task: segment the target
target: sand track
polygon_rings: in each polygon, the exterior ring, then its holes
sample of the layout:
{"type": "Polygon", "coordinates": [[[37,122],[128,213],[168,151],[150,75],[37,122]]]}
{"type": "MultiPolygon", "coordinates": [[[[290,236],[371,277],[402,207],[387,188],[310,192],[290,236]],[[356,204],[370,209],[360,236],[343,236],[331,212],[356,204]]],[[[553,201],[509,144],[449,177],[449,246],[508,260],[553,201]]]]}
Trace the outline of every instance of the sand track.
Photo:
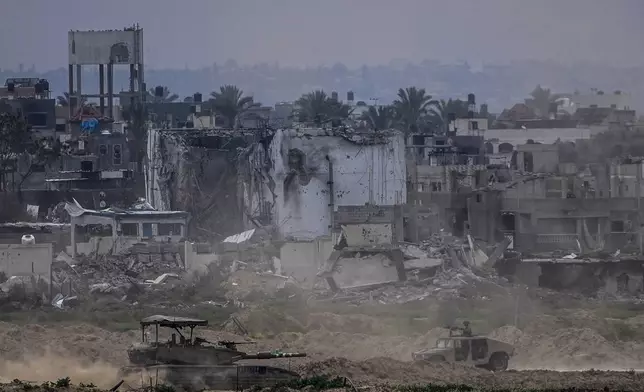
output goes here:
{"type": "MultiPolygon", "coordinates": [[[[362,315],[340,316],[327,313],[312,314],[307,320],[291,320],[293,332],[283,332],[268,338],[260,339],[257,345],[243,347],[249,351],[258,351],[276,348],[307,352],[310,357],[301,359],[269,361],[276,366],[297,366],[303,375],[325,374],[346,376],[357,382],[368,385],[386,382],[397,383],[464,383],[489,387],[595,387],[628,390],[644,390],[644,378],[639,372],[556,372],[551,370],[572,370],[591,369],[624,370],[639,368],[644,356],[644,343],[610,341],[591,328],[561,328],[549,330],[531,324],[530,334],[509,326],[495,329],[490,336],[516,345],[517,354],[511,361],[511,366],[519,370],[495,374],[482,370],[457,366],[411,363],[410,358],[413,351],[432,345],[436,338],[445,335],[447,331],[441,328],[429,329],[426,333],[409,336],[392,335],[392,329],[382,325],[377,318],[362,315]]],[[[111,387],[115,382],[117,369],[126,363],[126,348],[139,339],[139,331],[113,332],[91,325],[61,325],[45,326],[33,324],[22,326],[0,322],[0,381],[8,381],[16,378],[39,382],[49,381],[68,376],[75,382],[91,382],[102,387],[111,387]]],[[[220,339],[244,339],[228,332],[204,329],[202,336],[212,341],[220,339]]]]}

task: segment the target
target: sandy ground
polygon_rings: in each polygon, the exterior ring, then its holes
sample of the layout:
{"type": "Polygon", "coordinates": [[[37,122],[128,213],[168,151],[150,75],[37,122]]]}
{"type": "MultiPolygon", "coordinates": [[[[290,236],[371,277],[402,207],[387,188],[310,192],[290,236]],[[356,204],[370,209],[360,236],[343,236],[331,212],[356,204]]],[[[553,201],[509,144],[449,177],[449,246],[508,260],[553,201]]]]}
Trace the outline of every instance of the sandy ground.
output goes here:
{"type": "MultiPolygon", "coordinates": [[[[279,347],[295,351],[306,351],[310,356],[304,360],[275,361],[284,366],[297,367],[304,375],[327,374],[346,376],[362,384],[385,382],[423,383],[428,382],[457,383],[465,382],[476,385],[514,387],[606,386],[626,390],[644,390],[644,376],[637,372],[584,372],[562,373],[533,370],[513,371],[500,374],[458,366],[438,366],[409,363],[411,353],[421,347],[429,345],[439,336],[444,335],[445,330],[436,329],[415,337],[394,336],[386,338],[375,335],[330,331],[323,327],[304,333],[283,333],[248,347],[249,352],[279,347]]],[[[116,384],[118,368],[126,363],[125,349],[138,338],[138,331],[114,333],[91,325],[45,327],[38,325],[17,326],[9,323],[0,323],[0,374],[0,380],[6,382],[16,379],[38,382],[55,380],[67,376],[77,383],[92,383],[106,388],[116,384]]],[[[644,348],[608,342],[591,329],[560,329],[547,335],[531,336],[509,326],[495,330],[492,336],[516,344],[517,354],[511,363],[515,369],[533,369],[538,368],[564,370],[593,369],[633,369],[639,366],[644,348]]],[[[223,332],[207,330],[202,335],[210,340],[243,338],[223,332]]],[[[360,315],[361,322],[368,321],[360,315]]]]}
{"type": "MultiPolygon", "coordinates": [[[[396,328],[386,324],[382,318],[360,314],[358,307],[353,314],[309,313],[306,318],[284,317],[246,318],[246,325],[261,326],[264,331],[272,330],[276,333],[255,336],[256,344],[239,347],[251,352],[280,348],[284,350],[306,352],[309,356],[303,359],[271,360],[271,364],[298,369],[303,375],[326,374],[345,376],[364,386],[386,382],[399,383],[464,383],[489,387],[531,387],[546,388],[553,387],[604,388],[623,390],[644,390],[644,374],[634,370],[644,368],[644,343],[635,339],[628,340],[607,338],[606,327],[600,319],[582,312],[577,316],[585,321],[579,325],[564,326],[545,316],[532,320],[523,331],[509,325],[494,329],[489,336],[515,345],[516,354],[510,361],[511,371],[496,374],[482,370],[459,366],[410,363],[412,351],[432,346],[436,339],[447,334],[444,328],[429,328],[423,333],[396,333],[396,328]]],[[[140,331],[113,332],[94,325],[67,325],[59,323],[50,325],[18,325],[0,322],[0,383],[17,379],[40,382],[70,377],[74,383],[91,383],[108,389],[118,381],[117,370],[127,363],[126,348],[140,338],[140,331]]],[[[205,329],[199,335],[211,341],[247,339],[229,331],[205,329]]],[[[643,326],[644,317],[638,316],[624,321],[635,328],[643,326]]]]}

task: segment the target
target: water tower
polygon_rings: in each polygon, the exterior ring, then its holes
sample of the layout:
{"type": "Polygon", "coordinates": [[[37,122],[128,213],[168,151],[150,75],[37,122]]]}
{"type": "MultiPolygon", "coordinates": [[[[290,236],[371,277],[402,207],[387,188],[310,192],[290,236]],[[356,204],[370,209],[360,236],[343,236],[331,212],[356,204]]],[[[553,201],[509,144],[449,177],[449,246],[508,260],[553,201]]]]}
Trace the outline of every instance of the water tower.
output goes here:
{"type": "Polygon", "coordinates": [[[68,87],[70,98],[69,106],[71,119],[78,109],[78,104],[84,98],[98,98],[100,115],[109,119],[114,119],[114,66],[124,66],[129,67],[129,91],[124,94],[120,94],[118,98],[129,97],[131,108],[144,100],[146,91],[144,79],[143,52],[143,31],[137,25],[121,30],[84,31],[69,31],[68,35],[69,69],[68,87]],[[84,66],[98,66],[99,76],[99,92],[87,94],[82,89],[82,70],[84,66]],[[107,100],[107,111],[105,105],[105,100],[107,100]]]}

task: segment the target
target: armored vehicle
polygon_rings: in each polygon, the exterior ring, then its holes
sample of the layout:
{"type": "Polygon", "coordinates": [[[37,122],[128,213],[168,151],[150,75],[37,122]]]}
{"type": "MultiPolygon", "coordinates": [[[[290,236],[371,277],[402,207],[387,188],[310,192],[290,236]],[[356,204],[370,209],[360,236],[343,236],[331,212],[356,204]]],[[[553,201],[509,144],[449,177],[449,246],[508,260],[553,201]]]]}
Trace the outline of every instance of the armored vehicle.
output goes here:
{"type": "Polygon", "coordinates": [[[135,373],[146,373],[144,380],[151,378],[188,390],[220,390],[243,389],[255,386],[272,386],[278,383],[298,378],[298,374],[292,371],[277,367],[260,365],[238,364],[240,360],[261,360],[279,358],[306,357],[305,353],[284,353],[280,351],[249,353],[238,350],[237,345],[250,343],[242,342],[221,341],[213,343],[194,335],[194,328],[208,325],[208,320],[156,315],[141,320],[141,342],[133,345],[127,350],[130,365],[122,369],[122,375],[126,376],[135,373]],[[159,328],[167,328],[174,331],[167,341],[159,341],[159,328]],[[154,337],[149,337],[148,327],[154,327],[154,337]]]}
{"type": "Polygon", "coordinates": [[[455,336],[450,330],[450,337],[446,338],[441,338],[437,340],[435,347],[415,352],[412,355],[413,361],[444,362],[454,363],[455,362],[487,369],[493,371],[503,371],[507,370],[510,357],[514,355],[514,347],[507,343],[481,336],[455,336]]]}

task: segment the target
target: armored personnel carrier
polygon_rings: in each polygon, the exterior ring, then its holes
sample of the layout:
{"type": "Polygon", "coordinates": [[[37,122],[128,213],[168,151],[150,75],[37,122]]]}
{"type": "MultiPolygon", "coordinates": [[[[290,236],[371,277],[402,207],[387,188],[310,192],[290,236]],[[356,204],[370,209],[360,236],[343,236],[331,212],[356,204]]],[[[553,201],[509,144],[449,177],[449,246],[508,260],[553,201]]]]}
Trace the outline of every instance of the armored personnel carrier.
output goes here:
{"type": "Polygon", "coordinates": [[[280,358],[306,357],[305,353],[285,353],[278,350],[269,352],[246,353],[237,349],[237,345],[250,343],[242,342],[221,341],[213,343],[194,335],[194,328],[208,325],[208,320],[156,315],[141,320],[141,342],[133,345],[127,350],[130,365],[122,369],[122,375],[126,376],[135,373],[145,373],[144,381],[150,378],[192,391],[208,389],[217,390],[245,389],[254,386],[272,386],[282,382],[298,378],[298,374],[292,371],[277,367],[260,365],[238,364],[240,360],[260,360],[280,358]],[[173,330],[168,341],[159,341],[159,328],[167,328],[173,330]],[[154,328],[154,337],[149,333],[148,328],[154,328]]]}
{"type": "Polygon", "coordinates": [[[412,354],[412,360],[417,361],[460,363],[467,365],[478,367],[494,371],[503,371],[507,370],[510,357],[514,354],[514,347],[510,344],[483,336],[472,336],[468,334],[453,334],[454,328],[450,328],[450,336],[447,338],[441,338],[437,340],[435,347],[418,351],[412,354]]]}

